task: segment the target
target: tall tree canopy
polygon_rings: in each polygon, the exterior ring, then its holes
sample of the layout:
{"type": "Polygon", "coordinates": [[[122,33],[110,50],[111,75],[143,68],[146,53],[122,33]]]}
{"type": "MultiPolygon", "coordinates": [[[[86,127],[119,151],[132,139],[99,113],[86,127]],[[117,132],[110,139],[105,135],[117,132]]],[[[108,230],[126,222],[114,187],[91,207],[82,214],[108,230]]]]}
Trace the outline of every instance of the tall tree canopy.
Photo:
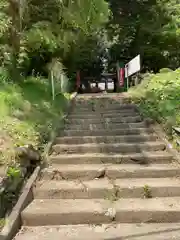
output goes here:
{"type": "Polygon", "coordinates": [[[177,68],[180,64],[180,5],[179,0],[87,0],[1,0],[0,5],[0,65],[14,69],[18,69],[20,73],[25,75],[33,72],[43,74],[47,74],[49,63],[53,63],[56,61],[62,62],[61,66],[64,66],[68,75],[72,76],[77,69],[82,69],[88,73],[94,72],[96,74],[101,71],[103,57],[106,53],[106,48],[109,47],[109,60],[112,62],[119,60],[126,62],[139,53],[143,56],[143,65],[146,70],[148,68],[157,71],[163,67],[177,68]]]}
{"type": "Polygon", "coordinates": [[[108,20],[109,12],[108,4],[103,0],[80,0],[76,1],[72,0],[16,0],[2,0],[0,7],[0,41],[1,47],[0,58],[1,64],[6,65],[14,63],[19,70],[24,74],[29,74],[33,71],[42,74],[46,74],[47,69],[47,65],[56,59],[62,62],[67,70],[70,74],[79,67],[84,68],[83,64],[87,65],[87,63],[92,64],[97,61],[99,53],[101,54],[99,47],[99,36],[101,33],[101,29],[108,20]]]}
{"type": "Polygon", "coordinates": [[[147,67],[156,71],[160,68],[169,66],[170,67],[175,68],[179,67],[180,61],[180,2],[177,0],[125,0],[118,1],[114,0],[108,0],[113,14],[108,24],[108,31],[110,39],[112,43],[111,52],[111,57],[113,61],[117,59],[125,61],[140,53],[144,59],[143,63],[144,67],[147,67]]]}

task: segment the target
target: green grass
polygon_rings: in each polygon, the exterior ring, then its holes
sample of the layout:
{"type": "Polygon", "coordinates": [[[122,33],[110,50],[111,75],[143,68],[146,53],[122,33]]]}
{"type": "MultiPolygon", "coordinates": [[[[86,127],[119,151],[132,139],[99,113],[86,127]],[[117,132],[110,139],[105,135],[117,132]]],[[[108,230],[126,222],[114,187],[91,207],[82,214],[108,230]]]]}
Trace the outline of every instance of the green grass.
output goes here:
{"type": "Polygon", "coordinates": [[[130,89],[129,92],[131,94],[133,101],[139,105],[140,109],[145,116],[150,117],[162,125],[167,134],[169,138],[173,139],[173,135],[172,126],[180,126],[180,68],[175,71],[166,69],[162,69],[159,74],[145,74],[142,83],[135,87],[130,89]]]}
{"type": "Polygon", "coordinates": [[[0,232],[3,227],[4,227],[5,223],[5,219],[1,219],[0,217],[0,232]]]}
{"type": "Polygon", "coordinates": [[[49,140],[52,131],[60,122],[61,117],[62,117],[67,106],[68,101],[70,98],[70,94],[58,94],[53,103],[51,93],[51,88],[47,79],[37,78],[32,77],[27,79],[20,84],[16,84],[9,81],[7,77],[4,73],[0,72],[0,143],[0,163],[6,164],[14,160],[14,147],[20,145],[28,144],[32,144],[35,146],[41,146],[49,140]]]}

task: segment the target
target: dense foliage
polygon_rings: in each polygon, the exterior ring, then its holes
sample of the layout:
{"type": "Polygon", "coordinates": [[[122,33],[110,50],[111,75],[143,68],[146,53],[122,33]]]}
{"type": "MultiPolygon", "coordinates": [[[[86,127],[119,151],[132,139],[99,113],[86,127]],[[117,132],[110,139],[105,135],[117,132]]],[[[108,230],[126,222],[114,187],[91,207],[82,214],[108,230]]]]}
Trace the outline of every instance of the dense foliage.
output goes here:
{"type": "Polygon", "coordinates": [[[156,74],[146,74],[143,76],[143,80],[141,84],[131,89],[130,92],[132,96],[134,101],[139,105],[141,110],[144,115],[151,118],[155,120],[163,126],[168,136],[172,138],[173,134],[173,127],[180,126],[180,69],[173,71],[169,69],[161,69],[160,73],[156,74]]]}
{"type": "Polygon", "coordinates": [[[73,76],[73,73],[78,69],[83,69],[86,73],[95,72],[95,75],[100,72],[102,65],[102,59],[106,53],[104,49],[109,48],[109,60],[114,63],[118,60],[125,62],[140,53],[143,59],[143,70],[147,69],[157,71],[163,67],[167,67],[175,69],[180,66],[180,4],[178,0],[123,0],[119,1],[113,0],[41,0],[37,1],[33,0],[2,0],[0,4],[0,63],[13,69],[19,69],[20,73],[27,75],[32,74],[32,72],[47,75],[48,63],[59,61],[63,64],[69,76],[73,76]]]}
{"type": "Polygon", "coordinates": [[[108,24],[108,32],[112,44],[110,50],[111,61],[113,61],[117,59],[126,62],[135,56],[140,53],[143,59],[143,68],[146,69],[157,71],[162,68],[167,67],[175,69],[180,66],[180,4],[179,0],[123,0],[119,1],[113,0],[108,0],[113,14],[108,24]]]}
{"type": "Polygon", "coordinates": [[[2,0],[0,7],[0,64],[6,66],[16,68],[18,68],[21,74],[32,74],[32,72],[46,75],[49,62],[51,65],[56,61],[61,61],[70,75],[79,68],[89,67],[98,62],[97,60],[100,55],[102,50],[99,46],[99,42],[101,31],[103,24],[107,22],[109,13],[108,4],[103,0],[80,0],[76,1],[70,0],[23,0],[19,1],[15,0],[2,0]]]}

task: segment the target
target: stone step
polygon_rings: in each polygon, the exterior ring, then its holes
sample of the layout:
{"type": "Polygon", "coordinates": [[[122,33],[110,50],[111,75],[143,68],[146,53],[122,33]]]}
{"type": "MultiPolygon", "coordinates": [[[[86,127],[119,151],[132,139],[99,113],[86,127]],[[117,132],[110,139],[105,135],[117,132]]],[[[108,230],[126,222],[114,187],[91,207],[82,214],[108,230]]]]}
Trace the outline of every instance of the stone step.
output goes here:
{"type": "Polygon", "coordinates": [[[97,119],[112,118],[116,118],[129,117],[133,117],[138,116],[140,115],[136,112],[134,111],[125,111],[111,112],[113,111],[107,112],[107,111],[103,113],[98,112],[78,113],[73,113],[69,114],[69,118],[70,120],[73,119],[73,120],[76,119],[97,119]]]}
{"type": "Polygon", "coordinates": [[[126,99],[120,98],[116,99],[112,98],[104,98],[100,97],[102,98],[90,97],[92,98],[88,98],[84,99],[86,98],[80,100],[76,98],[76,101],[74,103],[75,106],[88,106],[93,103],[98,105],[100,106],[104,105],[103,106],[115,105],[126,104],[132,104],[130,100],[131,99],[126,99]]]}
{"type": "Polygon", "coordinates": [[[126,199],[121,199],[115,202],[114,205],[114,209],[116,210],[116,214],[115,219],[117,222],[128,223],[165,223],[180,222],[180,197],[166,197],[164,198],[156,198],[142,199],[138,198],[126,199]]]}
{"type": "Polygon", "coordinates": [[[100,103],[102,99],[103,104],[104,102],[108,103],[112,103],[112,102],[116,104],[119,104],[119,101],[122,100],[126,100],[126,104],[131,102],[128,102],[129,98],[128,99],[121,96],[121,94],[117,94],[115,99],[115,97],[113,93],[113,97],[111,93],[107,93],[109,94],[107,95],[101,93],[101,96],[94,93],[92,94],[94,95],[90,94],[92,95],[87,94],[83,95],[77,95],[75,100],[75,104],[81,104],[79,105],[88,104],[91,102],[89,101],[93,101],[99,103],[100,103]]]}
{"type": "Polygon", "coordinates": [[[35,199],[21,214],[23,224],[26,226],[38,226],[57,225],[80,224],[99,224],[108,223],[114,221],[122,223],[165,223],[180,222],[180,197],[166,197],[164,198],[150,198],[146,199],[136,198],[120,199],[114,202],[108,200],[96,199],[47,199],[43,200],[39,199],[35,199]]]}
{"type": "Polygon", "coordinates": [[[103,100],[104,103],[105,99],[107,101],[112,101],[119,102],[121,100],[126,100],[126,101],[130,99],[130,97],[128,93],[124,93],[124,92],[122,93],[107,93],[109,94],[103,93],[94,93],[78,94],[76,97],[76,102],[82,102],[80,101],[85,102],[87,100],[89,101],[91,99],[101,101],[99,100],[103,100]]]}
{"type": "Polygon", "coordinates": [[[97,200],[76,199],[72,200],[66,199],[68,200],[50,199],[52,200],[46,199],[35,199],[21,214],[23,225],[28,226],[58,225],[77,224],[98,224],[107,223],[111,222],[111,218],[109,215],[108,210],[110,207],[110,201],[106,200],[97,200]]]}
{"type": "Polygon", "coordinates": [[[95,131],[87,130],[78,130],[80,131],[74,130],[65,130],[61,132],[61,135],[64,136],[110,136],[127,135],[131,135],[138,134],[142,135],[146,134],[153,133],[153,130],[150,128],[128,128],[124,129],[122,128],[120,129],[111,129],[113,130],[108,129],[94,130],[95,131]]]}
{"type": "Polygon", "coordinates": [[[75,107],[75,105],[72,110],[72,114],[74,112],[85,113],[89,112],[93,112],[100,111],[98,112],[114,111],[118,112],[119,111],[137,111],[138,107],[134,105],[123,105],[125,104],[121,105],[120,104],[114,105],[115,104],[111,105],[106,105],[98,106],[95,104],[91,104],[93,105],[85,106],[79,106],[75,107]]]}
{"type": "Polygon", "coordinates": [[[109,107],[105,108],[105,107],[100,108],[91,106],[89,107],[82,108],[78,107],[73,109],[72,110],[70,114],[96,114],[96,113],[98,114],[115,113],[113,114],[118,113],[124,113],[129,112],[134,113],[138,112],[138,108],[136,107],[120,107],[122,106],[114,107],[109,107]]]}
{"type": "Polygon", "coordinates": [[[92,104],[95,104],[99,106],[109,106],[116,105],[114,106],[125,105],[131,105],[133,104],[129,101],[125,101],[123,102],[119,101],[120,100],[125,100],[121,98],[119,98],[118,101],[116,100],[110,98],[106,99],[108,98],[94,98],[90,100],[91,99],[84,99],[79,101],[76,97],[76,101],[74,102],[74,106],[88,106],[92,104]]]}
{"type": "Polygon", "coordinates": [[[112,109],[116,110],[132,109],[137,109],[137,105],[135,104],[130,103],[128,104],[113,103],[113,104],[106,102],[97,103],[95,102],[90,102],[87,104],[78,104],[80,105],[74,104],[74,109],[81,111],[86,111],[93,108],[94,110],[94,108],[98,110],[109,109],[107,110],[112,109]]]}
{"type": "Polygon", "coordinates": [[[126,142],[131,143],[138,142],[155,141],[158,139],[157,135],[153,134],[147,134],[143,135],[133,135],[115,136],[95,136],[97,137],[92,136],[78,137],[58,137],[55,141],[56,144],[74,144],[93,143],[115,143],[126,142]]]}
{"type": "Polygon", "coordinates": [[[65,126],[65,130],[74,130],[78,131],[83,130],[89,130],[93,131],[98,130],[119,129],[123,129],[140,128],[144,128],[146,127],[146,123],[145,122],[131,123],[113,123],[109,122],[111,123],[95,124],[81,124],[75,125],[69,124],[65,126]]]}
{"type": "Polygon", "coordinates": [[[86,181],[69,181],[65,180],[57,181],[56,180],[44,181],[39,182],[39,186],[34,190],[34,194],[35,198],[42,199],[105,199],[114,201],[121,198],[141,198],[164,197],[175,197],[180,196],[180,178],[165,178],[133,178],[117,179],[113,181],[105,178],[86,181]]]}
{"type": "Polygon", "coordinates": [[[138,163],[136,164],[143,163],[141,164],[146,163],[146,164],[151,163],[155,163],[160,164],[170,162],[173,160],[173,156],[167,152],[162,151],[150,152],[145,152],[141,153],[123,154],[95,154],[69,154],[51,155],[49,158],[50,162],[56,164],[99,164],[106,163],[121,164],[138,163]]]}
{"type": "Polygon", "coordinates": [[[79,106],[86,105],[84,106],[88,105],[93,102],[93,103],[98,104],[116,105],[121,104],[131,104],[131,103],[130,99],[124,98],[117,96],[116,98],[112,97],[95,97],[95,95],[92,95],[94,96],[78,99],[76,96],[76,101],[73,103],[78,106],[81,105],[79,106]]]}
{"type": "Polygon", "coordinates": [[[85,119],[77,119],[67,120],[67,123],[70,124],[96,124],[109,123],[107,122],[112,123],[132,123],[141,122],[142,120],[142,118],[138,115],[136,116],[131,116],[133,117],[129,116],[120,117],[106,118],[101,118],[97,119],[99,118],[85,119]]]}
{"type": "Polygon", "coordinates": [[[177,164],[173,163],[163,164],[154,163],[154,164],[143,165],[131,164],[113,164],[108,166],[105,172],[105,175],[110,179],[129,178],[162,178],[166,177],[168,178],[175,177],[179,177],[180,175],[180,168],[177,164]]]}
{"type": "Polygon", "coordinates": [[[180,232],[180,223],[153,223],[129,224],[125,224],[109,223],[111,224],[91,225],[70,225],[50,226],[28,227],[23,227],[15,238],[14,240],[46,240],[50,239],[57,240],[63,239],[61,240],[179,240],[180,232]]]}
{"type": "Polygon", "coordinates": [[[91,102],[87,102],[83,104],[83,103],[80,104],[76,102],[73,106],[75,110],[76,109],[79,110],[79,109],[81,110],[92,109],[92,108],[95,109],[101,109],[99,110],[104,109],[137,109],[137,105],[130,103],[122,103],[116,102],[118,103],[114,102],[113,103],[106,101],[93,101],[91,102]]]}
{"type": "Polygon", "coordinates": [[[95,144],[97,143],[83,144],[77,144],[79,145],[74,144],[68,145],[70,144],[57,144],[52,146],[52,152],[53,150],[56,154],[60,154],[85,153],[134,153],[140,153],[143,151],[162,151],[166,149],[166,145],[162,142],[160,141],[156,141],[156,142],[134,143],[119,143],[109,144],[103,143],[95,144]]]}
{"type": "Polygon", "coordinates": [[[41,179],[44,180],[82,180],[92,180],[98,178],[104,177],[115,180],[115,179],[128,178],[153,178],[176,177],[180,176],[180,168],[176,164],[172,164],[168,163],[169,164],[150,164],[147,166],[135,164],[74,164],[76,165],[70,164],[66,164],[62,165],[58,164],[54,164],[44,169],[41,174],[41,179]]]}

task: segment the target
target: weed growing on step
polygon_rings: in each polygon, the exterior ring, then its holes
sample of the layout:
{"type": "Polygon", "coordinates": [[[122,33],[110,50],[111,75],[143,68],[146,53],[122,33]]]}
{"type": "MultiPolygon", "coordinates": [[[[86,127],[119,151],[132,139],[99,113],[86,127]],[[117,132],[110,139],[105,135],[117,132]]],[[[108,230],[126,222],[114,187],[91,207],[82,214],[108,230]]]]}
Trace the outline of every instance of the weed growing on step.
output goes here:
{"type": "Polygon", "coordinates": [[[113,192],[111,193],[107,193],[105,197],[105,199],[109,200],[110,202],[114,202],[118,200],[120,198],[116,195],[117,194],[113,192]]]}
{"type": "Polygon", "coordinates": [[[143,194],[144,198],[152,198],[152,193],[150,187],[148,185],[144,185],[143,190],[143,194]]]}
{"type": "Polygon", "coordinates": [[[105,195],[105,199],[109,200],[110,202],[114,202],[118,200],[119,200],[119,195],[118,197],[120,190],[119,186],[114,186],[113,191],[111,192],[107,192],[106,197],[105,195]]]}

